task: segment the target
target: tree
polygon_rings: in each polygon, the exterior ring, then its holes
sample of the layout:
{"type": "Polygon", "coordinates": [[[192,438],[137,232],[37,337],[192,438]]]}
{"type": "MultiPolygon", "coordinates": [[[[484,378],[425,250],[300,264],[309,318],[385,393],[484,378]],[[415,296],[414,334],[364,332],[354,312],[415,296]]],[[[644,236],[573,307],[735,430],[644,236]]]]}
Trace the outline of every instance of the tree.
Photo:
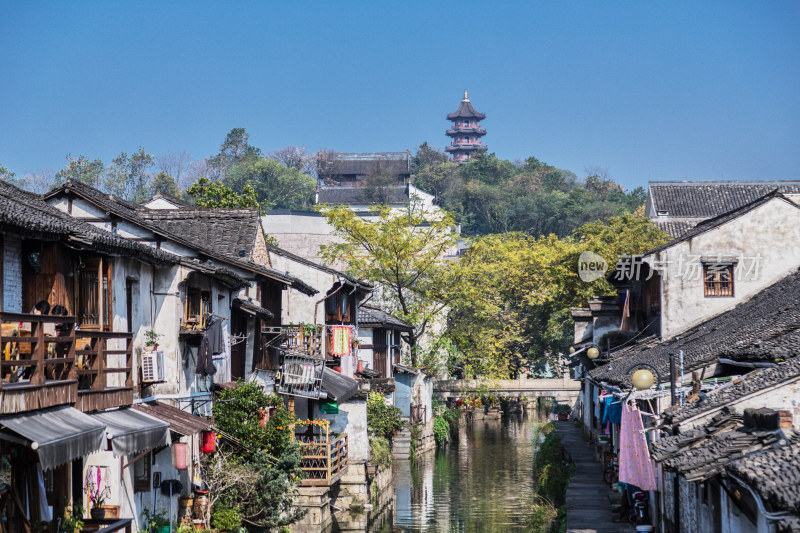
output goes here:
{"type": "Polygon", "coordinates": [[[179,197],[181,192],[176,182],[175,178],[164,171],[160,171],[153,179],[152,189],[154,193],[159,193],[175,197],[179,197]]]}
{"type": "Polygon", "coordinates": [[[439,165],[447,162],[449,158],[446,154],[430,146],[427,142],[423,142],[419,147],[411,162],[411,170],[412,174],[415,174],[425,167],[439,165]]]}
{"type": "Polygon", "coordinates": [[[461,207],[455,193],[457,191],[463,189],[463,182],[460,176],[458,163],[446,162],[438,164],[429,164],[422,167],[418,170],[414,176],[414,185],[419,188],[433,195],[435,202],[439,205],[446,203],[452,207],[461,207]]]}
{"type": "Polygon", "coordinates": [[[417,366],[419,341],[435,321],[442,318],[446,303],[441,297],[444,293],[442,287],[449,283],[450,264],[444,257],[455,248],[457,236],[454,230],[455,223],[452,217],[444,211],[428,211],[418,202],[411,202],[407,209],[395,211],[386,206],[376,206],[371,209],[373,221],[358,215],[344,206],[326,207],[320,209],[343,242],[321,247],[322,256],[328,261],[345,261],[354,275],[380,285],[382,289],[381,298],[390,311],[414,327],[407,339],[412,348],[412,365],[417,366]]]}
{"type": "Polygon", "coordinates": [[[470,374],[483,374],[495,377],[508,377],[523,363],[534,364],[542,362],[545,352],[565,350],[572,340],[573,324],[569,308],[584,304],[594,295],[614,294],[613,288],[603,278],[587,284],[578,275],[578,259],[582,251],[592,251],[604,257],[609,264],[614,265],[619,255],[639,253],[668,241],[669,237],[657,228],[643,215],[627,214],[585,224],[568,237],[560,238],[553,234],[536,237],[517,232],[482,236],[474,239],[455,267],[457,271],[448,289],[447,301],[451,304],[446,335],[459,349],[452,363],[470,374]]]}
{"type": "Polygon", "coordinates": [[[153,156],[140,147],[138,151],[130,155],[123,152],[116,158],[112,160],[112,164],[108,170],[105,185],[107,191],[125,200],[140,203],[151,197],[150,170],[153,164],[153,156]]]}
{"type": "Polygon", "coordinates": [[[313,204],[315,195],[316,183],[314,179],[302,173],[297,168],[289,168],[275,159],[258,158],[249,159],[236,164],[229,170],[224,183],[234,191],[244,191],[246,186],[252,188],[262,209],[307,209],[313,204]]]}
{"type": "Polygon", "coordinates": [[[244,128],[233,128],[227,135],[220,147],[220,152],[215,156],[211,157],[206,160],[209,171],[208,175],[214,180],[221,180],[225,178],[229,170],[236,164],[247,160],[261,157],[261,151],[249,144],[249,135],[244,128]]]}
{"type": "Polygon", "coordinates": [[[293,505],[297,484],[301,476],[299,447],[291,438],[293,415],[283,404],[282,399],[276,395],[267,395],[256,382],[239,382],[235,388],[223,390],[213,407],[215,427],[226,437],[221,442],[217,456],[206,463],[205,472],[209,473],[217,486],[216,502],[238,511],[244,521],[259,530],[276,528],[287,525],[302,515],[293,505]],[[271,412],[267,420],[263,418],[266,412],[271,412]]]}
{"type": "Polygon", "coordinates": [[[385,160],[379,159],[374,164],[369,173],[365,179],[361,188],[361,194],[364,202],[371,204],[378,204],[385,205],[391,203],[392,198],[391,193],[394,188],[401,184],[398,175],[391,172],[391,171],[385,160]]]}
{"type": "Polygon", "coordinates": [[[163,172],[172,177],[178,188],[182,189],[186,188],[197,179],[192,179],[191,171],[193,166],[198,162],[192,162],[190,154],[184,150],[179,151],[172,151],[156,156],[156,167],[159,172],[163,172]]]}
{"type": "Polygon", "coordinates": [[[196,182],[186,191],[188,195],[192,197],[197,206],[203,208],[240,208],[255,207],[260,208],[256,194],[251,185],[245,185],[243,192],[240,194],[234,191],[229,187],[219,182],[211,181],[207,178],[203,177],[196,182]]]}
{"type": "Polygon", "coordinates": [[[72,180],[80,182],[93,187],[98,188],[102,185],[103,175],[105,171],[105,166],[101,160],[97,158],[90,160],[85,156],[81,155],[76,159],[67,154],[66,158],[68,163],[66,167],[58,171],[55,175],[55,185],[59,186],[63,184],[68,180],[72,180]]]}
{"type": "Polygon", "coordinates": [[[306,175],[311,175],[314,171],[314,154],[308,154],[305,147],[299,148],[294,145],[290,145],[273,151],[268,154],[268,158],[276,160],[289,168],[295,169],[306,175]]]}
{"type": "Polygon", "coordinates": [[[337,152],[331,149],[322,149],[317,151],[314,157],[313,164],[314,174],[318,180],[325,184],[335,184],[333,178],[338,172],[341,166],[341,162],[337,156],[337,152]]]}
{"type": "Polygon", "coordinates": [[[15,178],[16,174],[8,169],[7,167],[0,165],[0,180],[1,180],[19,188],[24,189],[27,187],[27,183],[25,179],[15,178]]]}

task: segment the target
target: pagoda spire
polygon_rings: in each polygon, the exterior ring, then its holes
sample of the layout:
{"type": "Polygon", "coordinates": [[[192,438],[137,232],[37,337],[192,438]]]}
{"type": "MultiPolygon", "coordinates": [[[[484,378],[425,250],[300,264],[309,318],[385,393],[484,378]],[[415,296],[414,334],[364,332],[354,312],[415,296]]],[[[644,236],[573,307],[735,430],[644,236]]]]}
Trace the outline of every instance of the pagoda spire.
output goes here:
{"type": "Polygon", "coordinates": [[[476,111],[469,99],[467,90],[465,88],[463,99],[458,109],[454,112],[447,115],[447,120],[452,121],[451,128],[446,131],[446,135],[451,138],[450,144],[445,148],[446,152],[450,153],[453,161],[460,162],[466,162],[477,150],[486,150],[486,146],[481,139],[487,132],[481,126],[479,122],[485,118],[485,114],[476,111]]]}

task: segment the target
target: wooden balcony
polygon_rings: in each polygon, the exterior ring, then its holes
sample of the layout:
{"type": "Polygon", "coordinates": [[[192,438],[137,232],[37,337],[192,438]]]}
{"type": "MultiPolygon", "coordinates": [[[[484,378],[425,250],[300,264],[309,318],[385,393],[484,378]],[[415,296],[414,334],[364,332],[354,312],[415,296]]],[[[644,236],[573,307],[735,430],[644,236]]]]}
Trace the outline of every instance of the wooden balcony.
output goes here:
{"type": "Polygon", "coordinates": [[[296,437],[302,451],[301,468],[306,476],[300,483],[304,486],[330,486],[338,482],[346,470],[348,463],[348,439],[346,434],[331,440],[327,427],[325,427],[322,434],[310,436],[300,434],[296,437]]]}
{"type": "Polygon", "coordinates": [[[0,312],[2,327],[0,334],[0,403],[0,414],[10,414],[74,403],[77,399],[77,380],[75,372],[75,317],[49,316],[16,313],[0,312]]]}
{"type": "Polygon", "coordinates": [[[132,334],[128,333],[76,330],[76,317],[53,316],[0,312],[0,378],[0,414],[12,414],[62,405],[74,405],[84,411],[89,411],[131,404],[133,399],[131,346],[132,334]]]}
{"type": "Polygon", "coordinates": [[[96,411],[114,407],[131,405],[133,401],[132,364],[132,332],[78,331],[75,351],[77,363],[78,391],[78,402],[76,407],[85,412],[96,411]]]}

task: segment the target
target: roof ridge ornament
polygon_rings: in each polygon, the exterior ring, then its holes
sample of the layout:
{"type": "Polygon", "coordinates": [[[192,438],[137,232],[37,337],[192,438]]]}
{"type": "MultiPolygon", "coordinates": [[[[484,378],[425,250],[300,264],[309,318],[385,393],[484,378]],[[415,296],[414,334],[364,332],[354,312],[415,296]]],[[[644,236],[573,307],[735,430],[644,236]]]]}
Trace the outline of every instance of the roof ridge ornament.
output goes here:
{"type": "Polygon", "coordinates": [[[464,97],[462,101],[463,102],[470,102],[469,98],[468,97],[468,93],[466,89],[465,89],[464,93],[464,97]]]}

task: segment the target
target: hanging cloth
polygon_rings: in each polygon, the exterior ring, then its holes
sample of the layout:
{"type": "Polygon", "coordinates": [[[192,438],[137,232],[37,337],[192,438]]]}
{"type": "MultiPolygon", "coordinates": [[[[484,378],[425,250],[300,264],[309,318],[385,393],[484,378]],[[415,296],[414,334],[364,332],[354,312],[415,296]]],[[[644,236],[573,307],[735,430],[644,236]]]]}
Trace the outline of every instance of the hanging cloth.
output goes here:
{"type": "Polygon", "coordinates": [[[332,354],[336,356],[346,356],[351,354],[351,328],[348,326],[331,326],[332,344],[332,354]]]}
{"type": "Polygon", "coordinates": [[[657,489],[656,485],[654,468],[650,456],[643,429],[640,411],[625,404],[622,409],[620,434],[619,471],[619,481],[635,485],[646,491],[657,489]]]}

